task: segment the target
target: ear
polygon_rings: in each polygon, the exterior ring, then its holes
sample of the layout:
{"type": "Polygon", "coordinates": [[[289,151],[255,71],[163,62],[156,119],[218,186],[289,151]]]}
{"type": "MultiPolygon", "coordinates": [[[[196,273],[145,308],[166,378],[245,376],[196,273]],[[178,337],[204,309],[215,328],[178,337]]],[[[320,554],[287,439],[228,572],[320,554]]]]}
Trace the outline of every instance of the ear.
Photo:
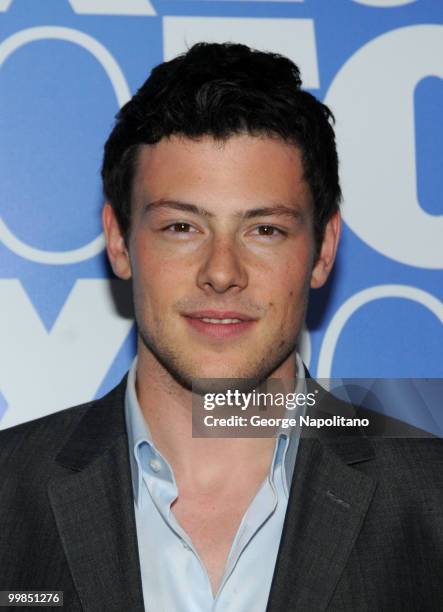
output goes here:
{"type": "Polygon", "coordinates": [[[311,288],[319,288],[324,285],[332,269],[336,254],[341,230],[341,217],[340,212],[338,209],[329,220],[326,226],[322,243],[319,255],[313,267],[311,278],[311,288]]]}
{"type": "Polygon", "coordinates": [[[112,268],[115,274],[120,278],[126,280],[131,277],[131,269],[129,255],[122,233],[113,208],[109,203],[105,203],[102,212],[102,220],[106,243],[108,257],[112,268]]]}

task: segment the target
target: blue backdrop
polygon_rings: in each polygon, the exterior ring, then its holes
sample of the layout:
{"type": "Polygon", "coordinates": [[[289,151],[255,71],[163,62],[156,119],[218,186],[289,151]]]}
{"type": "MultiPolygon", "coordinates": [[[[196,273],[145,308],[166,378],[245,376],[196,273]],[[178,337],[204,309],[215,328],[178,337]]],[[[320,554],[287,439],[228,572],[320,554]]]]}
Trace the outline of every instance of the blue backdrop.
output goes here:
{"type": "Polygon", "coordinates": [[[152,66],[175,55],[197,40],[240,41],[259,48],[283,52],[300,65],[306,88],[329,104],[336,115],[344,197],[344,233],[336,269],[326,288],[313,293],[306,329],[301,338],[301,352],[313,375],[321,377],[443,377],[442,347],[443,343],[443,214],[442,198],[443,4],[438,0],[291,0],[275,1],[219,0],[0,0],[0,422],[2,428],[99,396],[116,383],[125,372],[134,353],[133,321],[114,309],[100,226],[101,190],[99,174],[103,145],[118,109],[147,77],[152,66]]]}

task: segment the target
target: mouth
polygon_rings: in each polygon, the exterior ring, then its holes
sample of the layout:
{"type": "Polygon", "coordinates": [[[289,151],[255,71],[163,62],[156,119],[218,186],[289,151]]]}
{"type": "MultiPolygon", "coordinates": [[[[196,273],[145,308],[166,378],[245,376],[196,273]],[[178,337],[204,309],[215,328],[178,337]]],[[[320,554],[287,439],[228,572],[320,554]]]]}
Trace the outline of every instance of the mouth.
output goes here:
{"type": "Polygon", "coordinates": [[[251,329],[257,320],[250,316],[243,313],[232,311],[220,311],[208,310],[188,313],[184,315],[185,319],[192,328],[199,333],[210,337],[223,338],[241,335],[251,329]]]}

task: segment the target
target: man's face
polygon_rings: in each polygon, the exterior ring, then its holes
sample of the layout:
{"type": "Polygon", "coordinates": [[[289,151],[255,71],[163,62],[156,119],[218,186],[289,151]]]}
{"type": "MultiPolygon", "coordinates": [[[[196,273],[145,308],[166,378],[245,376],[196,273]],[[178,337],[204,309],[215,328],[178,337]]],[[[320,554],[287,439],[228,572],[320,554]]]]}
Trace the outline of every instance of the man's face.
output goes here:
{"type": "Polygon", "coordinates": [[[110,259],[116,273],[125,279],[132,276],[135,311],[140,340],[139,351],[147,359],[153,359],[185,387],[191,388],[192,378],[247,378],[263,380],[271,375],[294,377],[294,347],[304,319],[309,287],[323,285],[333,260],[338,229],[338,216],[330,222],[336,224],[335,235],[331,240],[331,228],[327,229],[323,253],[314,265],[313,211],[310,191],[304,179],[299,149],[276,138],[240,135],[221,143],[208,136],[197,141],[175,136],[153,145],[141,146],[133,186],[131,232],[126,250],[111,208],[105,207],[104,221],[110,259]]]}

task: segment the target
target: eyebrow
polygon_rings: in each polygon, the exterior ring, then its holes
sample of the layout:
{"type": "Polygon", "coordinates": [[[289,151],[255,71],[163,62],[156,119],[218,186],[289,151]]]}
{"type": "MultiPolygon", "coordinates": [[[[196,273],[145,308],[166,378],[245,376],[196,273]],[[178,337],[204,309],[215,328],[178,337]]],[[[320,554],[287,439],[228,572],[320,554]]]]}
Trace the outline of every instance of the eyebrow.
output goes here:
{"type": "MultiPolygon", "coordinates": [[[[266,216],[288,216],[299,220],[302,215],[299,209],[290,207],[283,204],[275,204],[275,205],[251,209],[244,211],[238,211],[234,213],[235,217],[243,219],[249,219],[266,216]]],[[[204,208],[193,204],[175,200],[159,199],[145,205],[144,212],[148,212],[155,209],[165,208],[187,212],[208,218],[214,218],[216,215],[204,208]]]]}

